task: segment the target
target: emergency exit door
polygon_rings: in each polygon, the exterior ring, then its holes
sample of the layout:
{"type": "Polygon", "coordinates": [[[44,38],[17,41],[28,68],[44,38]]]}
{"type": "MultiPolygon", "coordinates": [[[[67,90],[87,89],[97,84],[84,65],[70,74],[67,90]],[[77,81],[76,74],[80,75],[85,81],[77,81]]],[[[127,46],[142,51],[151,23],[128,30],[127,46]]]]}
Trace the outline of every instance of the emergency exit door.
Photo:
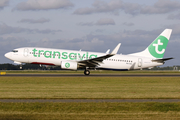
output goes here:
{"type": "Polygon", "coordinates": [[[138,67],[142,67],[142,58],[138,58],[138,67]]]}

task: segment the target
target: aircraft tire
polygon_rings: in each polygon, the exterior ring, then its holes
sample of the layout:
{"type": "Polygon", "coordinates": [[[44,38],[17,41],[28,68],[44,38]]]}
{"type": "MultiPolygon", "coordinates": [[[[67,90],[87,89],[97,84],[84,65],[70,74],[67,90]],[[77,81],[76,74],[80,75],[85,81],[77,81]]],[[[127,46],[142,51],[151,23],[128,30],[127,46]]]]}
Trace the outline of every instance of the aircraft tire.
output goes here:
{"type": "Polygon", "coordinates": [[[89,75],[90,73],[90,71],[89,70],[85,70],[84,73],[85,75],[89,75]]]}

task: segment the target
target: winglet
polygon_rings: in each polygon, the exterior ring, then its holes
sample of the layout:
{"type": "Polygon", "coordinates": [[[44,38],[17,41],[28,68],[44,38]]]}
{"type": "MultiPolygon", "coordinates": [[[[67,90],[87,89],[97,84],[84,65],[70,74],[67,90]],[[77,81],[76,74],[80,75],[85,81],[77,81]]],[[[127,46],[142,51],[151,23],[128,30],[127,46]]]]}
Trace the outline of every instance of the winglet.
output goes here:
{"type": "Polygon", "coordinates": [[[119,50],[121,43],[119,43],[116,47],[111,53],[111,55],[113,55],[117,54],[118,50],[119,50]]]}
{"type": "Polygon", "coordinates": [[[106,52],[106,54],[109,54],[110,50],[109,48],[106,52]]]}

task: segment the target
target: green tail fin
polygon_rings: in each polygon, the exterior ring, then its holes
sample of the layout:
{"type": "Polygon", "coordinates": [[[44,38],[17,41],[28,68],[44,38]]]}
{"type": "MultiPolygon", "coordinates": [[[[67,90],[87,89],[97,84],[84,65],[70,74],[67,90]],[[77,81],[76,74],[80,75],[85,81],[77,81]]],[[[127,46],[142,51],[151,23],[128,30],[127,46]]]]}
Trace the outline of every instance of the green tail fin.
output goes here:
{"type": "Polygon", "coordinates": [[[156,58],[163,58],[167,45],[169,41],[170,36],[172,31],[171,29],[167,29],[163,31],[152,43],[148,46],[148,50],[151,55],[156,58]]]}
{"type": "Polygon", "coordinates": [[[129,55],[133,55],[147,57],[159,59],[162,59],[163,57],[168,43],[172,32],[172,29],[166,29],[150,44],[144,51],[132,54],[129,55]]]}

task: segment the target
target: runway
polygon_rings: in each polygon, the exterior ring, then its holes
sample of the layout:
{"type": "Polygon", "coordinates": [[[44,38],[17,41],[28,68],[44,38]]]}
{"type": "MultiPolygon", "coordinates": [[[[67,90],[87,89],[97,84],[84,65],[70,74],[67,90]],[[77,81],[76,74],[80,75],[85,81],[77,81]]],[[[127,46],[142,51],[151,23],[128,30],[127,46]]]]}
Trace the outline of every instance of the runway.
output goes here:
{"type": "Polygon", "coordinates": [[[147,73],[149,74],[144,73],[140,74],[141,73],[131,73],[125,74],[127,73],[123,74],[124,73],[119,74],[115,74],[95,73],[93,75],[93,73],[89,75],[85,75],[82,73],[83,74],[78,73],[74,74],[75,73],[71,74],[70,73],[66,74],[62,73],[57,74],[43,73],[44,74],[38,73],[34,73],[36,74],[30,73],[12,73],[14,74],[6,73],[8,74],[0,75],[0,77],[180,77],[180,74],[176,73],[175,74],[167,73],[160,74],[158,73],[147,73]]]}
{"type": "Polygon", "coordinates": [[[33,103],[37,102],[39,103],[54,102],[59,103],[57,102],[62,103],[88,103],[92,102],[96,103],[109,102],[116,102],[121,103],[126,102],[130,103],[145,102],[157,102],[164,103],[169,102],[167,103],[172,102],[180,102],[180,99],[0,99],[0,102],[9,103],[33,103]]]}

